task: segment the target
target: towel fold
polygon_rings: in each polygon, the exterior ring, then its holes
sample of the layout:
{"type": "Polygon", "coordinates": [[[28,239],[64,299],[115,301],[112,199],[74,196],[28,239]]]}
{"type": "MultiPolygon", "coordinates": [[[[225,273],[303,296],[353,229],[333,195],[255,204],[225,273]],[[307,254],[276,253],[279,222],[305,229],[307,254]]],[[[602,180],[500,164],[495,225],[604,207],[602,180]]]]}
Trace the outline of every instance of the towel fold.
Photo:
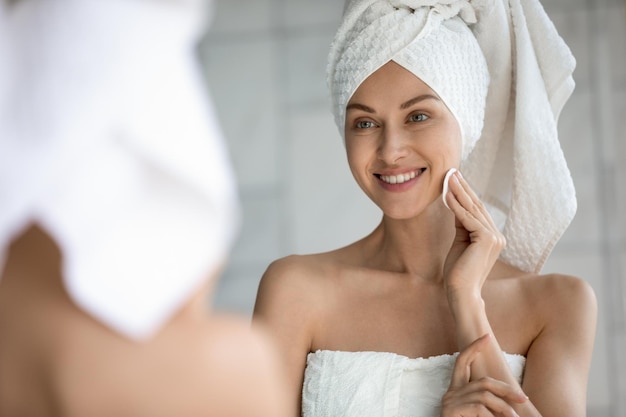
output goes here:
{"type": "Polygon", "coordinates": [[[496,0],[491,8],[480,10],[473,30],[486,58],[490,75],[490,83],[482,135],[473,151],[461,166],[464,174],[485,201],[508,241],[501,257],[504,261],[529,272],[539,272],[553,248],[573,219],[577,206],[574,185],[558,139],[557,124],[561,110],[574,89],[573,73],[575,66],[575,59],[538,0],[496,0]]]}

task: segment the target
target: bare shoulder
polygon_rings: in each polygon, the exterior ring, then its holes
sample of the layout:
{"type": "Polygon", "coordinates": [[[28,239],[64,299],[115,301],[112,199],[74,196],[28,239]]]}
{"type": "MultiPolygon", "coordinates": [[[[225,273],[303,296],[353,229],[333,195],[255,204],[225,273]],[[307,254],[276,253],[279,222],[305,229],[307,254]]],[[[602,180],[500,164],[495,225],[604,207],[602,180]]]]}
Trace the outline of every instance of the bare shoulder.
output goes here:
{"type": "Polygon", "coordinates": [[[301,282],[313,276],[319,276],[333,267],[333,257],[331,252],[325,253],[306,255],[292,255],[276,260],[269,265],[264,275],[263,279],[288,279],[297,280],[297,282],[301,282]]]}
{"type": "Polygon", "coordinates": [[[261,279],[258,289],[253,318],[255,323],[260,323],[269,327],[272,333],[278,331],[285,340],[291,344],[301,337],[302,347],[310,344],[320,314],[327,306],[329,302],[328,295],[332,290],[332,277],[336,275],[332,257],[326,253],[313,255],[294,255],[279,259],[270,264],[261,279]]]}
{"type": "Polygon", "coordinates": [[[317,303],[322,295],[335,268],[332,259],[329,253],[311,255],[293,255],[273,261],[266,270],[260,282],[255,309],[255,313],[270,307],[267,303],[284,308],[291,306],[302,308],[311,303],[317,303]]]}
{"type": "Polygon", "coordinates": [[[506,288],[508,298],[520,295],[521,301],[541,315],[550,317],[556,314],[557,316],[566,311],[573,310],[580,312],[590,311],[596,309],[596,300],[593,288],[583,279],[570,275],[557,273],[541,274],[527,273],[506,264],[501,264],[496,271],[495,278],[492,282],[496,283],[496,288],[506,288]]]}
{"type": "MultiPolygon", "coordinates": [[[[562,274],[548,274],[529,281],[529,292],[542,302],[535,307],[542,317],[542,325],[541,332],[533,344],[535,349],[531,348],[531,356],[542,356],[547,352],[559,352],[560,357],[571,356],[571,361],[581,364],[588,364],[594,343],[597,320],[597,302],[595,294],[591,286],[581,278],[562,274]],[[567,350],[568,354],[562,353],[567,350]]],[[[587,366],[581,366],[584,370],[587,366]]]]}
{"type": "MultiPolygon", "coordinates": [[[[514,350],[520,353],[527,353],[532,346],[539,346],[538,340],[543,345],[564,346],[570,343],[576,344],[593,342],[597,310],[595,294],[591,286],[584,280],[578,277],[559,273],[539,274],[527,273],[507,265],[501,265],[489,281],[489,285],[485,287],[486,303],[491,315],[490,319],[502,336],[502,342],[506,349],[514,350]]],[[[547,349],[542,352],[555,352],[559,349],[547,349]]]]}
{"type": "Polygon", "coordinates": [[[530,275],[520,278],[521,287],[526,295],[531,299],[541,302],[532,304],[536,307],[539,307],[546,317],[555,320],[565,320],[581,314],[585,314],[594,313],[597,308],[595,294],[593,288],[585,281],[581,278],[569,275],[554,273],[542,275],[530,275]]]}

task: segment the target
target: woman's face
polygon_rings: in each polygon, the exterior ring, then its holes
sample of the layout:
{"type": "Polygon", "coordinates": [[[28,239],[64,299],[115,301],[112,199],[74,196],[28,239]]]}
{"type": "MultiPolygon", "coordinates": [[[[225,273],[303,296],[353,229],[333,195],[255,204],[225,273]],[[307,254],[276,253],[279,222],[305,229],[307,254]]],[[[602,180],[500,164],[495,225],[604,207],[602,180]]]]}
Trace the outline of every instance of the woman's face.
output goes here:
{"type": "Polygon", "coordinates": [[[348,103],[346,110],[345,136],[348,161],[352,172],[358,184],[374,203],[378,205],[388,217],[400,219],[415,217],[441,195],[443,179],[449,168],[459,167],[461,151],[461,133],[456,119],[434,91],[417,77],[396,63],[391,61],[369,76],[358,88],[348,103]]]}

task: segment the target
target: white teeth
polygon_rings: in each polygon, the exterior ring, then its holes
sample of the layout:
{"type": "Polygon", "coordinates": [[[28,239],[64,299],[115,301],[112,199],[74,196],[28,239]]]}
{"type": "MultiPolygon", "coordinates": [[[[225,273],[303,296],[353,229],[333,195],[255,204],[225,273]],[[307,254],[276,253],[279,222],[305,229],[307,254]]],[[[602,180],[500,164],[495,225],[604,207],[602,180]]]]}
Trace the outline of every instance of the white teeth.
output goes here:
{"type": "Polygon", "coordinates": [[[389,176],[381,175],[379,178],[385,182],[392,184],[400,184],[410,180],[414,178],[418,175],[415,171],[411,171],[413,172],[393,176],[389,176]]]}

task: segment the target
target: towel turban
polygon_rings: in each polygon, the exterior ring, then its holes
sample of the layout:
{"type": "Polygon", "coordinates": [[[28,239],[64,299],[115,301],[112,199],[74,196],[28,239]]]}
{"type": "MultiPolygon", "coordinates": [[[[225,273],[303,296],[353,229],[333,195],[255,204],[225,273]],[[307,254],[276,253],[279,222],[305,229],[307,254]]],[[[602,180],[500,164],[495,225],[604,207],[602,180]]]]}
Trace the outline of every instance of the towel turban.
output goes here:
{"type": "Polygon", "coordinates": [[[478,42],[467,25],[477,21],[474,7],[468,0],[391,0],[387,1],[352,1],[348,6],[349,11],[331,49],[328,72],[336,122],[342,133],[344,129],[346,105],[358,86],[371,74],[386,63],[392,60],[412,72],[438,94],[456,118],[462,133],[462,158],[467,156],[479,138],[482,127],[489,76],[486,63],[478,42]]]}
{"type": "Polygon", "coordinates": [[[556,127],[559,114],[574,88],[572,76],[576,61],[537,0],[348,0],[342,21],[331,47],[328,60],[327,77],[335,120],[343,137],[346,105],[360,84],[375,71],[389,61],[394,61],[417,76],[439,95],[459,123],[462,135],[462,171],[487,206],[508,242],[501,255],[502,260],[525,271],[539,272],[547,257],[572,220],[576,210],[576,199],[573,183],[559,143],[556,127]]]}

